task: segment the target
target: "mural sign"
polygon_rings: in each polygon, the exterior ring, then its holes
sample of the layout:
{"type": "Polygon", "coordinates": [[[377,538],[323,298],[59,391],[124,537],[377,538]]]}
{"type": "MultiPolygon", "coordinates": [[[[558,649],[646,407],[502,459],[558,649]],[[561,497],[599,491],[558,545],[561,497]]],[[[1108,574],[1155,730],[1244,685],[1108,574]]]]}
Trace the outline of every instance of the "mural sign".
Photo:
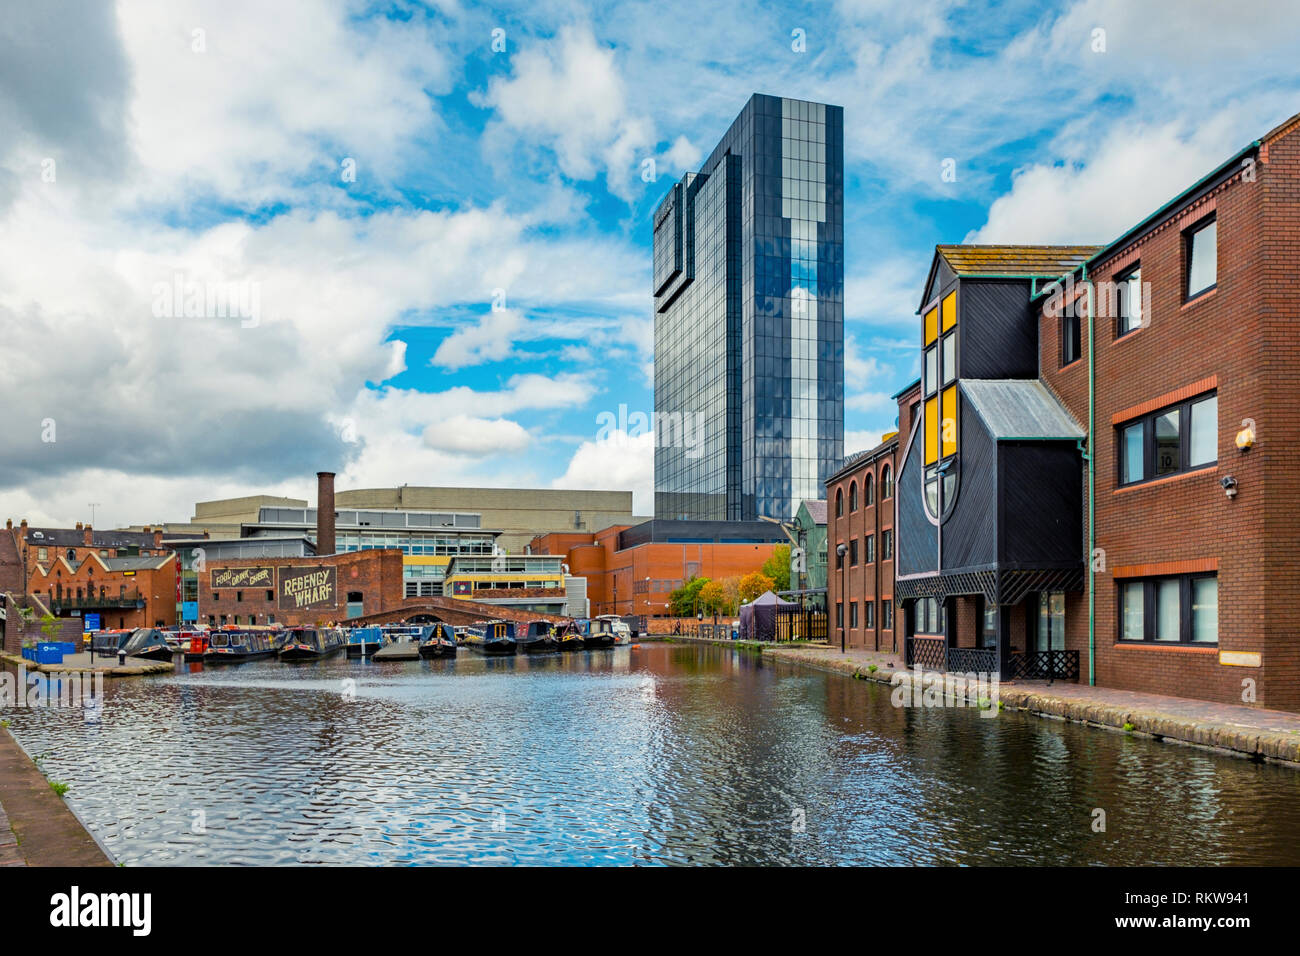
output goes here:
{"type": "Polygon", "coordinates": [[[273,569],[269,567],[230,567],[210,570],[210,583],[213,590],[233,588],[262,588],[271,589],[273,585],[273,569]]]}
{"type": "Polygon", "coordinates": [[[332,567],[307,567],[303,568],[281,568],[279,586],[279,610],[301,610],[324,607],[335,607],[337,603],[337,569],[332,567]]]}

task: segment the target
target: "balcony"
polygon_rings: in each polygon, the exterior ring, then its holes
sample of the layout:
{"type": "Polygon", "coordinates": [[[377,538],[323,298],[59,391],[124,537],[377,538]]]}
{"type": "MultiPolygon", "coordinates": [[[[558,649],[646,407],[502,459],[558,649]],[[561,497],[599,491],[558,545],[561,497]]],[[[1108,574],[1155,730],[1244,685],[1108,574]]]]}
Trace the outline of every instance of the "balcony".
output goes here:
{"type": "Polygon", "coordinates": [[[61,596],[45,595],[53,612],[56,616],[63,611],[78,610],[92,610],[108,608],[119,609],[143,609],[146,605],[145,597],[139,592],[135,590],[116,594],[107,593],[103,596],[88,596],[78,597],[65,594],[61,596]]]}
{"type": "Polygon", "coordinates": [[[1005,672],[999,667],[998,654],[996,648],[970,648],[950,647],[944,637],[918,636],[907,638],[905,642],[905,661],[907,666],[954,673],[1004,673],[1004,679],[1047,680],[1078,681],[1080,676],[1080,656],[1078,650],[1058,650],[1014,652],[1008,656],[1008,666],[1005,672]]]}

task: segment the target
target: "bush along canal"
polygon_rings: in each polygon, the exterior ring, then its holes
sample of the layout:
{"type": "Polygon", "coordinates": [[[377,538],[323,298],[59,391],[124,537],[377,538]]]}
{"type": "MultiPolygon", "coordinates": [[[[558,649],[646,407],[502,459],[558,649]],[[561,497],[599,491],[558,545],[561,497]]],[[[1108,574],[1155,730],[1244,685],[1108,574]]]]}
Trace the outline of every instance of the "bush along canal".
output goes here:
{"type": "Polygon", "coordinates": [[[461,863],[620,864],[982,864],[1163,865],[1300,864],[1300,774],[1291,769],[995,708],[894,706],[889,687],[726,647],[662,643],[572,654],[376,663],[344,658],[297,666],[270,661],[217,668],[180,664],[171,676],[108,683],[99,720],[57,707],[6,711],[12,732],[50,778],[69,785],[65,799],[115,859],[128,865],[461,863]]]}

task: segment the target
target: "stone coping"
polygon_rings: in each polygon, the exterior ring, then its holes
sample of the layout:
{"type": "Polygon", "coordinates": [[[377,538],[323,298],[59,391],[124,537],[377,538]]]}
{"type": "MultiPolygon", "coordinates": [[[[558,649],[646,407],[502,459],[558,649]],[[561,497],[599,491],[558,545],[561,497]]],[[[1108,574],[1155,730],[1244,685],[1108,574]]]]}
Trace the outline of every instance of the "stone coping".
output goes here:
{"type": "Polygon", "coordinates": [[[149,676],[175,673],[174,662],[152,661],[128,657],[128,664],[118,665],[115,659],[104,659],[105,663],[96,664],[92,663],[87,652],[64,656],[64,662],[57,664],[38,664],[13,653],[0,652],[0,661],[17,666],[24,666],[29,673],[64,674],[72,673],[99,674],[109,677],[149,676]]]}
{"type": "MultiPolygon", "coordinates": [[[[1285,764],[1300,770],[1300,715],[1288,712],[1064,682],[1011,681],[999,683],[998,695],[1003,707],[1044,717],[1061,719],[1164,741],[1170,741],[1255,760],[1285,764]]],[[[901,653],[853,651],[843,654],[835,647],[826,644],[780,645],[678,636],[670,636],[669,640],[758,650],[763,656],[891,686],[902,683],[910,687],[917,673],[903,667],[901,653]]],[[[974,686],[968,690],[960,675],[947,675],[943,685],[966,701],[978,705],[974,686]]]]}

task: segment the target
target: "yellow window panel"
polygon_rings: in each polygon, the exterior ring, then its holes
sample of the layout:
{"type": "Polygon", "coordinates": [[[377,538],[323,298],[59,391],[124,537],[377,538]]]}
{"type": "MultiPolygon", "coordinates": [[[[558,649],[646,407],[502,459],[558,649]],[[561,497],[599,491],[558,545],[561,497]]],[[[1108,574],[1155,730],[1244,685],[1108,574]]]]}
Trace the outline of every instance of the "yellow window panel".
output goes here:
{"type": "Polygon", "coordinates": [[[925,313],[924,322],[924,345],[928,346],[934,342],[938,336],[938,308],[936,307],[925,313]]]}
{"type": "Polygon", "coordinates": [[[938,396],[926,400],[923,421],[925,443],[925,465],[934,464],[938,458],[938,438],[939,434],[938,409],[938,396]]]}
{"type": "Polygon", "coordinates": [[[942,302],[942,331],[946,332],[955,326],[956,320],[956,291],[954,290],[945,297],[942,302]]]}
{"type": "Polygon", "coordinates": [[[942,456],[945,458],[957,452],[957,418],[956,385],[946,389],[942,394],[942,409],[941,436],[942,456]]]}

